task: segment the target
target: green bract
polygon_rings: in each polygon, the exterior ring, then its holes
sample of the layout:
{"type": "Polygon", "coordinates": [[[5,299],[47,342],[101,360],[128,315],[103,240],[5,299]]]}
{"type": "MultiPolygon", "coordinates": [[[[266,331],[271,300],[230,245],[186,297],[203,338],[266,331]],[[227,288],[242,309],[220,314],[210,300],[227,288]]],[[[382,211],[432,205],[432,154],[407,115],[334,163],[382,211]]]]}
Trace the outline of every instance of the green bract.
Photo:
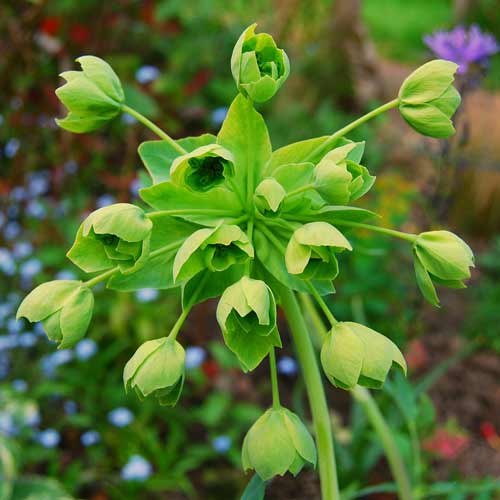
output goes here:
{"type": "Polygon", "coordinates": [[[335,256],[335,252],[342,252],[344,249],[353,250],[350,244],[340,231],[330,224],[323,222],[313,222],[304,225],[297,229],[293,234],[288,244],[285,257],[287,269],[289,273],[296,275],[303,279],[332,280],[338,275],[338,264],[335,256]]]}
{"type": "Polygon", "coordinates": [[[175,281],[184,281],[188,280],[206,268],[214,273],[224,271],[233,265],[243,263],[254,256],[253,248],[247,236],[238,225],[223,225],[212,228],[200,229],[187,238],[177,253],[173,265],[173,275],[175,281]]]}
{"type": "Polygon", "coordinates": [[[395,344],[385,336],[361,324],[350,322],[339,322],[332,328],[323,344],[321,351],[321,362],[326,375],[332,384],[343,389],[351,389],[357,384],[371,388],[380,388],[383,384],[388,373],[394,363],[406,373],[406,363],[401,353],[395,344]]]}
{"type": "Polygon", "coordinates": [[[149,255],[151,230],[153,225],[140,208],[130,204],[120,203],[101,208],[89,215],[79,228],[75,242],[67,254],[68,258],[86,272],[94,272],[101,271],[118,266],[122,272],[132,272],[138,269],[145,261],[149,255]]]}
{"type": "Polygon", "coordinates": [[[406,78],[399,91],[399,111],[408,124],[421,134],[437,138],[443,138],[451,136],[455,131],[451,118],[460,104],[461,100],[460,95],[457,90],[453,87],[454,75],[459,66],[453,62],[442,60],[433,60],[423,65],[406,78]]]}
{"type": "Polygon", "coordinates": [[[287,78],[290,72],[290,66],[288,58],[284,50],[278,48],[271,35],[265,33],[255,34],[256,24],[252,24],[241,35],[234,48],[231,59],[231,70],[238,89],[245,95],[249,96],[254,102],[263,102],[268,100],[276,93],[287,78]]]}
{"type": "Polygon", "coordinates": [[[415,241],[413,247],[415,271],[418,285],[425,298],[435,306],[439,306],[439,300],[433,283],[452,288],[465,288],[463,280],[470,278],[470,267],[474,267],[474,257],[471,249],[465,242],[451,232],[442,230],[421,233],[415,241]]]}
{"type": "Polygon", "coordinates": [[[216,186],[224,182],[225,178],[234,175],[234,159],[231,153],[224,148],[216,144],[212,144],[200,147],[191,152],[179,157],[174,160],[170,169],[170,174],[172,181],[178,184],[186,186],[195,191],[207,191],[216,186]]]}
{"type": "Polygon", "coordinates": [[[123,90],[119,79],[111,67],[103,60],[94,56],[82,56],[76,60],[82,66],[82,71],[64,71],[60,76],[68,82],[56,90],[56,94],[61,101],[68,110],[68,115],[63,119],[55,120],[59,126],[71,132],[80,133],[91,132],[121,113],[122,108],[125,98],[123,90]]]}
{"type": "Polygon", "coordinates": [[[276,326],[276,304],[272,291],[264,281],[252,279],[243,276],[240,280],[226,289],[222,295],[217,308],[217,319],[224,336],[226,344],[238,357],[245,371],[254,369],[274,346],[281,347],[281,342],[276,326]]]}
{"type": "Polygon", "coordinates": [[[256,207],[259,212],[265,215],[271,215],[274,213],[278,212],[281,203],[286,196],[286,192],[282,185],[274,178],[267,178],[260,183],[255,190],[254,201],[256,207]]]}
{"type": "Polygon", "coordinates": [[[94,303],[93,293],[80,281],[64,280],[46,282],[36,288],[23,300],[17,312],[17,318],[24,317],[31,322],[42,322],[45,332],[50,340],[58,342],[60,348],[71,347],[84,336],[91,319],[94,303]]]}
{"type": "Polygon", "coordinates": [[[296,476],[306,464],[316,466],[316,449],[312,437],[297,415],[285,408],[271,408],[264,413],[253,425],[244,438],[242,452],[242,462],[244,470],[252,469],[265,481],[277,475],[283,475],[288,471],[296,476]]]}
{"type": "Polygon", "coordinates": [[[183,387],[185,375],[185,351],[177,341],[167,338],[160,338],[142,343],[124,368],[123,379],[126,390],[133,389],[141,400],[152,394],[156,397],[161,405],[174,406],[178,400],[183,387]]]}
{"type": "Polygon", "coordinates": [[[325,155],[314,169],[314,187],[326,202],[335,205],[344,205],[357,199],[364,195],[373,185],[375,181],[375,177],[370,175],[366,167],[362,166],[358,162],[361,158],[364,147],[364,143],[350,143],[334,149],[325,155]]]}

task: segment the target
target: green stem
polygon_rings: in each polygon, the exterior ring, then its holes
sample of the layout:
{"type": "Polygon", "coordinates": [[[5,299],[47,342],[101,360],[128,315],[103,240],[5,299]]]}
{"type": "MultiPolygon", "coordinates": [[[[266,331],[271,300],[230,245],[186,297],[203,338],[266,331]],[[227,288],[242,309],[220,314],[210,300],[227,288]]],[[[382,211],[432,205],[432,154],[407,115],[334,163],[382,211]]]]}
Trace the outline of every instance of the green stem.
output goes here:
{"type": "Polygon", "coordinates": [[[418,235],[416,235],[382,227],[348,221],[337,221],[333,224],[340,226],[345,226],[357,228],[364,229],[385,234],[409,241],[413,243],[418,237],[418,235]]]}
{"type": "Polygon", "coordinates": [[[197,298],[203,289],[210,274],[211,273],[206,273],[200,282],[196,290],[193,294],[190,301],[183,310],[181,314],[178,318],[171,330],[168,336],[169,339],[175,340],[180,330],[183,325],[196,301],[197,298]]]}
{"type": "Polygon", "coordinates": [[[310,161],[316,157],[319,153],[338,139],[344,136],[360,125],[366,122],[380,114],[399,105],[399,99],[397,98],[375,109],[354,121],[347,125],[330,136],[320,145],[312,151],[304,161],[310,161]]]}
{"type": "MultiPolygon", "coordinates": [[[[380,438],[391,469],[391,472],[395,479],[401,500],[412,500],[412,496],[409,477],[403,460],[400,454],[389,428],[369,391],[357,385],[352,391],[352,394],[361,405],[365,412],[371,424],[380,438]]],[[[309,297],[302,295],[302,303],[306,311],[307,315],[312,321],[317,332],[317,336],[321,342],[325,335],[325,328],[317,311],[309,297]]]]}
{"type": "MultiPolygon", "coordinates": [[[[252,244],[254,224],[254,220],[255,219],[251,218],[248,220],[247,227],[247,231],[246,233],[249,240],[251,244],[252,244]]],[[[250,277],[252,264],[253,259],[248,259],[248,260],[245,265],[245,272],[246,276],[250,277]]]]}
{"type": "Polygon", "coordinates": [[[314,189],[314,185],[309,183],[287,193],[285,197],[285,198],[289,198],[301,193],[309,190],[314,189]]]}
{"type": "Polygon", "coordinates": [[[309,294],[304,293],[300,293],[299,296],[303,310],[306,310],[306,323],[309,319],[310,325],[309,331],[312,335],[312,339],[314,344],[317,349],[321,348],[326,337],[326,330],[322,319],[309,294]]]}
{"type": "Polygon", "coordinates": [[[274,347],[270,349],[269,355],[270,371],[271,377],[272,391],[273,409],[280,409],[281,407],[278,382],[276,362],[275,351],[274,347]]]}
{"type": "MultiPolygon", "coordinates": [[[[207,215],[229,215],[233,213],[227,210],[223,209],[204,209],[190,208],[188,209],[182,209],[162,210],[150,212],[146,214],[148,217],[162,215],[170,215],[174,216],[179,215],[179,216],[186,215],[194,215],[198,214],[207,215]]],[[[234,214],[239,216],[241,212],[235,213],[234,214]]]]}
{"type": "Polygon", "coordinates": [[[111,269],[99,275],[84,282],[83,281],[83,285],[90,288],[104,281],[108,278],[120,270],[118,266],[116,267],[111,269]]]}
{"type": "Polygon", "coordinates": [[[319,293],[315,288],[313,284],[309,281],[306,281],[307,285],[312,295],[320,307],[326,317],[330,323],[333,328],[338,322],[335,318],[327,305],[319,293]]]}
{"type": "Polygon", "coordinates": [[[167,142],[177,151],[182,155],[187,154],[187,151],[181,146],[165,132],[155,124],[143,115],[132,108],[126,105],[122,105],[122,111],[127,113],[133,116],[140,122],[147,127],[162,139],[167,142]]]}
{"type": "Polygon", "coordinates": [[[388,461],[398,489],[399,497],[402,500],[411,500],[414,498],[412,492],[411,485],[404,462],[397,447],[391,430],[384,419],[379,409],[369,391],[363,387],[358,386],[351,390],[352,394],[362,407],[371,423],[378,435],[381,441],[388,461]]]}
{"type": "Polygon", "coordinates": [[[318,455],[319,471],[321,484],[322,500],[340,500],[330,417],[318,364],[312,343],[308,333],[306,325],[295,296],[292,291],[285,287],[280,287],[279,295],[289,324],[304,378],[310,404],[314,425],[318,455]]]}

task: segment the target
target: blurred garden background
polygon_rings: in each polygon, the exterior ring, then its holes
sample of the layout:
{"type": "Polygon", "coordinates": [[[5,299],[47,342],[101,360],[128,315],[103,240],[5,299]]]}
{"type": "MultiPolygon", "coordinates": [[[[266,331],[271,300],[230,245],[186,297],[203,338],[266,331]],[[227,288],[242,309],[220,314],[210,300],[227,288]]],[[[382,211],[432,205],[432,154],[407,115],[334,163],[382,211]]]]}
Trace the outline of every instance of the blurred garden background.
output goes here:
{"type": "MultiPolygon", "coordinates": [[[[500,75],[500,57],[495,39],[500,39],[500,6],[498,0],[257,0],[253,2],[211,0],[3,1],[0,8],[0,500],[81,498],[95,500],[118,499],[239,499],[248,481],[240,466],[241,438],[271,400],[266,366],[245,375],[221,341],[212,301],[196,307],[182,334],[187,351],[187,380],[180,404],[171,410],[124,393],[122,368],[140,342],[166,334],[176,318],[181,304],[176,294],[146,289],[130,294],[99,290],[89,335],[72,349],[56,350],[40,329],[14,317],[19,301],[36,285],[50,279],[82,277],[64,256],[83,217],[97,207],[138,199],[138,190],[148,182],[136,150],[140,142],[152,136],[128,114],[96,133],[74,136],[56,127],[54,117],[65,115],[53,91],[61,84],[58,74],[74,67],[74,58],[88,53],[109,61],[126,86],[127,101],[176,137],[218,131],[236,91],[229,64],[232,48],[242,30],[254,21],[276,38],[292,60],[291,78],[272,102],[262,106],[275,148],[292,141],[329,133],[396,95],[402,80],[417,66],[435,57],[450,59],[460,64],[458,85],[464,101],[456,117],[457,134],[446,142],[419,137],[395,112],[361,127],[349,138],[367,141],[365,164],[378,179],[362,206],[380,213],[386,226],[417,232],[444,226],[469,241],[478,259],[473,278],[465,291],[441,290],[442,308],[436,309],[424,302],[415,286],[411,254],[405,246],[376,234],[358,234],[354,253],[344,260],[331,303],[340,319],[364,322],[393,339],[405,353],[410,368],[407,380],[395,374],[376,396],[422,498],[500,499],[500,75]]],[[[347,392],[327,387],[344,498],[396,499],[382,448],[360,405],[347,392]]],[[[278,368],[286,406],[308,420],[306,396],[293,350],[285,332],[283,349],[278,352],[278,368]]],[[[319,499],[317,475],[308,469],[294,482],[290,476],[274,480],[265,493],[268,499],[319,499]]]]}

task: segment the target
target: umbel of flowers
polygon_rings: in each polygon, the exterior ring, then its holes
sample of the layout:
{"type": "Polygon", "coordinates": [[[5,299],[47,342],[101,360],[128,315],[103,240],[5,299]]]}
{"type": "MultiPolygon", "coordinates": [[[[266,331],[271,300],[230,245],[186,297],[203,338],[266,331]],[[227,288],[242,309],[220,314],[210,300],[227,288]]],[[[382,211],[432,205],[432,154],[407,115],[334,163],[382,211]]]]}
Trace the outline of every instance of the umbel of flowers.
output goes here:
{"type": "Polygon", "coordinates": [[[396,107],[409,125],[424,135],[440,138],[454,133],[452,117],[461,99],[452,84],[457,64],[437,59],[419,68],[403,82],[398,97],[331,135],[304,140],[273,150],[264,119],[254,104],[272,98],[289,75],[289,59],[269,34],[255,34],[255,24],[241,34],[230,61],[238,92],[217,136],[209,134],[176,140],[126,104],[120,81],[109,65],[93,55],[78,58],[82,70],[63,73],[66,83],[55,92],[69,111],[58,125],[75,133],[91,132],[124,111],[134,116],[158,135],[160,140],[143,142],[138,152],[152,180],[139,194],[150,210],[123,203],[97,210],[84,220],[67,257],[85,272],[94,273],[87,281],[54,281],[40,285],[23,300],[17,316],[42,322],[49,337],[64,347],[71,346],[87,332],[93,308],[92,287],[104,281],[108,289],[123,291],[178,288],[182,293],[182,312],[171,331],[141,344],[124,369],[124,388],[134,390],[140,398],[154,396],[160,404],[173,405],[180,399],[184,380],[184,350],[177,337],[193,305],[220,296],[216,314],[224,342],[239,360],[243,371],[251,371],[269,357],[273,404],[250,429],[243,444],[242,461],[245,469],[254,469],[264,481],[288,471],[295,475],[305,466],[315,466],[318,456],[323,498],[339,499],[328,412],[315,356],[295,293],[310,293],[332,325],[321,350],[321,364],[330,383],[348,390],[358,385],[379,389],[393,366],[406,371],[405,361],[397,346],[382,334],[358,323],[337,321],[323,298],[334,291],[333,282],[339,273],[338,255],[353,250],[346,231],[363,228],[403,239],[413,253],[417,283],[425,298],[435,305],[439,304],[435,285],[461,288],[474,261],[468,245],[448,231],[430,231],[420,234],[408,234],[368,223],[375,214],[353,204],[373,187],[375,179],[363,163],[364,143],[349,140],[347,136],[357,125],[386,110],[396,107]],[[288,317],[311,404],[315,443],[305,423],[280,403],[274,351],[282,346],[276,320],[279,305],[288,317]]]}

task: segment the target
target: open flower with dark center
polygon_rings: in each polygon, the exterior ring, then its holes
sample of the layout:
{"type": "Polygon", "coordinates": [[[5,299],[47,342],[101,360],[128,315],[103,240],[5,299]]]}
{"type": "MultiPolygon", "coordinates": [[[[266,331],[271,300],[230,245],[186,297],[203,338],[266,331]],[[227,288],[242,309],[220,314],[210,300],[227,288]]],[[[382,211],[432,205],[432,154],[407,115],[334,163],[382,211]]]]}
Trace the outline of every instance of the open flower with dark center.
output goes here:
{"type": "Polygon", "coordinates": [[[242,33],[234,48],[231,60],[231,69],[238,88],[243,94],[249,96],[253,101],[262,102],[269,100],[278,90],[289,75],[290,67],[288,58],[284,50],[278,48],[272,36],[265,33],[255,34],[256,24],[252,24],[242,33]]]}
{"type": "Polygon", "coordinates": [[[222,224],[214,228],[206,228],[196,231],[189,237],[185,241],[179,249],[175,257],[173,265],[173,275],[175,281],[187,281],[201,271],[207,269],[212,272],[221,272],[236,264],[242,264],[254,256],[253,247],[244,231],[239,226],[222,224]]]}
{"type": "Polygon", "coordinates": [[[234,159],[232,154],[224,148],[216,144],[209,145],[200,147],[189,153],[175,159],[171,166],[170,173],[173,182],[178,184],[187,186],[194,191],[199,191],[204,192],[223,183],[228,176],[234,175],[234,159]]]}
{"type": "Polygon", "coordinates": [[[149,248],[152,226],[151,220],[147,218],[142,209],[130,204],[120,203],[101,208],[89,215],[79,228],[75,242],[67,254],[68,258],[86,272],[92,272],[103,271],[118,266],[122,272],[132,272],[138,269],[144,262],[149,254],[149,248]]]}

